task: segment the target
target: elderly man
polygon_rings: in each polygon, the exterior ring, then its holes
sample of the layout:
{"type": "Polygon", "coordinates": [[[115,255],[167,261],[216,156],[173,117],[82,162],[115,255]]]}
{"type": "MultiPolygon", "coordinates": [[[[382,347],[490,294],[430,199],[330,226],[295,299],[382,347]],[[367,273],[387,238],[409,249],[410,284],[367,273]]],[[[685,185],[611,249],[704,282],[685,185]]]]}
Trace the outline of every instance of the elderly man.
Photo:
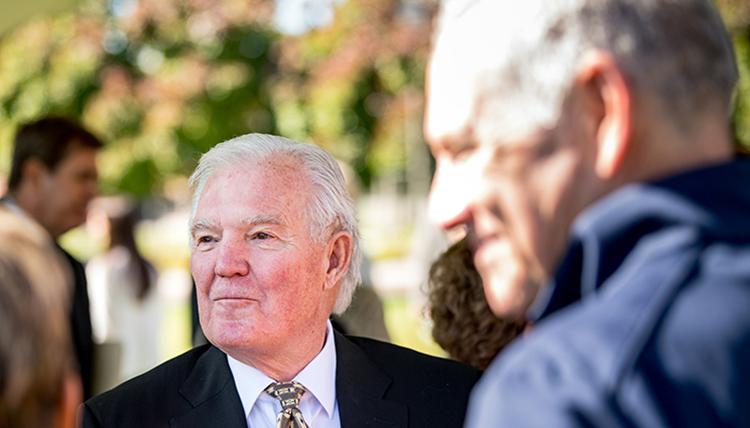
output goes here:
{"type": "Polygon", "coordinates": [[[334,332],[328,319],[332,312],[341,313],[346,309],[359,278],[360,249],[355,209],[338,166],[330,154],[315,146],[267,135],[249,134],[218,145],[203,156],[190,181],[195,185],[191,223],[191,269],[196,281],[200,323],[211,345],[199,347],[87,403],[84,414],[85,427],[330,427],[395,426],[399,427],[436,426],[461,426],[469,393],[479,373],[467,366],[369,339],[346,338],[334,332]]]}
{"type": "Polygon", "coordinates": [[[750,426],[750,190],[750,164],[734,158],[728,118],[738,73],[731,43],[720,19],[707,0],[476,0],[445,3],[429,68],[428,106],[425,133],[438,164],[431,194],[431,214],[443,228],[466,227],[491,308],[498,316],[528,316],[536,326],[495,360],[472,393],[466,426],[551,427],[590,426],[750,426]]]}

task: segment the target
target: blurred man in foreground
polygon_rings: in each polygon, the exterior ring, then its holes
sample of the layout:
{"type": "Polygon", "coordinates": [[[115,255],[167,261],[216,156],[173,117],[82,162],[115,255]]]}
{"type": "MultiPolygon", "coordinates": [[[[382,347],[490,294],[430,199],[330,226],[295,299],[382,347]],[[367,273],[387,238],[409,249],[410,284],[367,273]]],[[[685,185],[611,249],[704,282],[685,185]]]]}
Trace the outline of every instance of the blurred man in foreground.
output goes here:
{"type": "Polygon", "coordinates": [[[16,215],[4,207],[0,207],[0,428],[74,428],[76,424],[76,411],[83,398],[80,378],[76,370],[67,314],[70,301],[68,294],[69,273],[60,254],[55,250],[42,228],[16,215]]]}
{"type": "Polygon", "coordinates": [[[195,187],[190,225],[191,245],[191,269],[196,282],[200,324],[210,344],[201,346],[87,402],[83,418],[85,427],[183,427],[260,428],[265,427],[356,428],[366,426],[461,426],[470,389],[478,377],[477,370],[459,363],[426,356],[394,345],[363,338],[346,338],[333,330],[328,316],[346,310],[359,279],[361,254],[355,208],[339,168],[332,156],[318,147],[272,136],[251,134],[219,144],[203,156],[190,181],[195,187]]]}
{"type": "MultiPolygon", "coordinates": [[[[27,217],[41,225],[47,232],[55,242],[62,234],[84,222],[88,203],[97,195],[97,178],[96,155],[102,144],[98,139],[78,124],[66,118],[49,117],[22,126],[16,134],[10,175],[8,183],[8,192],[0,202],[21,216],[27,217]]],[[[72,267],[75,287],[72,291],[71,325],[77,359],[84,387],[85,398],[90,396],[93,365],[93,340],[85,273],[82,264],[58,247],[72,267]]]]}
{"type": "Polygon", "coordinates": [[[707,0],[592,0],[458,1],[444,4],[429,71],[426,136],[438,164],[431,194],[431,214],[445,230],[465,225],[491,308],[499,316],[526,316],[536,324],[531,334],[507,348],[491,366],[473,392],[466,426],[643,426],[750,426],[750,268],[750,164],[734,159],[729,120],[737,70],[730,40],[719,16],[707,0]]]}

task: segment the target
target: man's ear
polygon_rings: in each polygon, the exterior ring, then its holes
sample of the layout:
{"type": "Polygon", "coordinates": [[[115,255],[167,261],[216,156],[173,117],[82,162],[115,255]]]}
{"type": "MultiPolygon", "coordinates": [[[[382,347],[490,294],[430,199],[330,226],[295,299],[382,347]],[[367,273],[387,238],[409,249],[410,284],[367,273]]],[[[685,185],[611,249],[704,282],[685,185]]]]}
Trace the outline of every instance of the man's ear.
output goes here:
{"type": "Polygon", "coordinates": [[[350,263],[353,251],[353,238],[348,232],[342,231],[333,235],[327,247],[328,263],[328,268],[326,274],[325,288],[328,289],[334,288],[346,271],[350,263]]]}
{"type": "Polygon", "coordinates": [[[39,187],[44,176],[48,173],[48,169],[41,160],[35,157],[31,157],[25,161],[22,167],[22,178],[21,182],[26,184],[35,189],[39,187]]]}
{"type": "Polygon", "coordinates": [[[56,411],[54,425],[55,428],[75,428],[80,426],[80,421],[79,408],[82,402],[83,396],[83,390],[80,378],[77,373],[70,373],[65,376],[58,401],[56,405],[56,411]]]}
{"type": "Polygon", "coordinates": [[[595,171],[599,177],[606,180],[612,178],[620,171],[631,142],[632,98],[626,79],[615,60],[610,54],[602,51],[592,51],[584,56],[576,78],[577,85],[584,89],[587,107],[598,117],[595,127],[595,135],[597,147],[597,153],[595,163],[595,171]]]}

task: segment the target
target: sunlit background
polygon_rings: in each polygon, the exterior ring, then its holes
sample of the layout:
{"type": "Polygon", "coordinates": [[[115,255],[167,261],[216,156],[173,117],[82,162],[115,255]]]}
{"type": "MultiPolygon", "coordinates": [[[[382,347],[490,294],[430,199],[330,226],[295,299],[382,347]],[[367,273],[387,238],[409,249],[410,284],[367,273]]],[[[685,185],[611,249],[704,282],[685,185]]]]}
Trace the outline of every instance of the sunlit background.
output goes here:
{"type": "MultiPolygon", "coordinates": [[[[160,291],[165,301],[162,329],[164,359],[190,348],[189,296],[191,281],[188,269],[187,223],[189,190],[185,182],[201,154],[219,142],[247,132],[271,133],[321,146],[351,167],[353,191],[357,194],[364,248],[371,262],[372,285],[384,302],[386,326],[393,342],[434,354],[442,354],[431,339],[429,321],[425,318],[423,289],[429,264],[449,243],[426,219],[425,210],[433,163],[422,136],[424,74],[437,0],[2,0],[0,7],[0,174],[4,179],[10,170],[11,140],[18,125],[51,113],[76,117],[108,144],[100,155],[101,193],[128,192],[142,200],[144,219],[138,230],[139,246],[160,271],[160,291]]],[[[750,143],[750,3],[743,0],[717,0],[735,41],[742,77],[733,125],[740,149],[750,143]]],[[[82,226],[63,236],[62,244],[84,262],[103,248],[103,243],[82,226]]]]}

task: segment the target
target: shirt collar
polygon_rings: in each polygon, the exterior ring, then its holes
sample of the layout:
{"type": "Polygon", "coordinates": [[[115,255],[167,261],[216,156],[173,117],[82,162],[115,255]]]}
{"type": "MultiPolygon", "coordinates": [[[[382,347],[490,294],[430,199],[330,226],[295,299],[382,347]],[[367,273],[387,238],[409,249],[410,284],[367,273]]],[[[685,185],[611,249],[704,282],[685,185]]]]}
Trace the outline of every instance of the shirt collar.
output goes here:
{"type": "Polygon", "coordinates": [[[22,220],[28,225],[30,226],[30,230],[36,235],[41,238],[45,238],[45,236],[48,236],[43,230],[42,226],[38,224],[35,220],[32,220],[29,216],[17,203],[10,193],[6,193],[1,199],[0,197],[0,203],[4,204],[7,208],[13,212],[22,220]]]}
{"type": "MultiPolygon", "coordinates": [[[[336,393],[335,389],[336,369],[336,350],[332,325],[329,319],[326,328],[326,340],[323,348],[319,354],[293,379],[306,387],[307,393],[311,393],[323,407],[329,418],[334,414],[334,410],[336,393]]],[[[256,368],[245,364],[227,355],[228,363],[233,375],[236,387],[246,414],[248,414],[267,386],[275,381],[256,368]]]]}

